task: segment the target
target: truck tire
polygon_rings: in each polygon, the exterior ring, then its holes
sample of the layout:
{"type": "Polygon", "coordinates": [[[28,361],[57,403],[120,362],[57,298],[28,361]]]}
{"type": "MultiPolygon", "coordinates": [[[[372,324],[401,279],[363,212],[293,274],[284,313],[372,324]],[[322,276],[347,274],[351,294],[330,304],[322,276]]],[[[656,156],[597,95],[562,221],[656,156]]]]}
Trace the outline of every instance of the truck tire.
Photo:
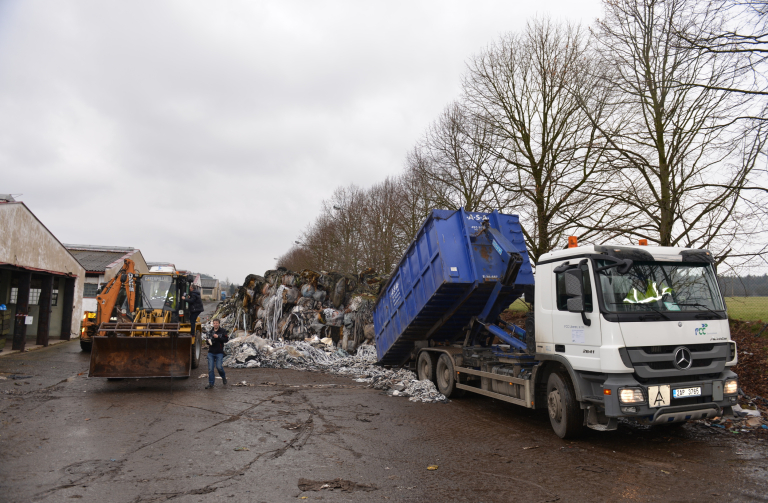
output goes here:
{"type": "Polygon", "coordinates": [[[84,341],[81,337],[80,342],[81,351],[86,352],[91,352],[92,348],[92,340],[84,341]]]}
{"type": "Polygon", "coordinates": [[[202,341],[202,335],[200,330],[198,330],[195,335],[195,342],[191,348],[191,368],[194,369],[198,368],[200,360],[201,355],[202,341]]]}
{"type": "Polygon", "coordinates": [[[428,351],[422,351],[418,357],[417,366],[418,376],[419,380],[428,380],[436,384],[436,373],[435,369],[436,365],[436,354],[428,351]]]}
{"type": "Polygon", "coordinates": [[[579,437],[583,430],[583,423],[584,415],[577,401],[573,386],[569,377],[565,374],[557,372],[550,374],[547,384],[547,405],[550,421],[553,429],[560,438],[566,439],[579,437]]]}
{"type": "Polygon", "coordinates": [[[447,398],[453,397],[457,398],[464,395],[464,391],[456,388],[456,375],[453,364],[452,358],[447,354],[441,354],[437,360],[436,369],[436,384],[440,392],[447,398]]]}

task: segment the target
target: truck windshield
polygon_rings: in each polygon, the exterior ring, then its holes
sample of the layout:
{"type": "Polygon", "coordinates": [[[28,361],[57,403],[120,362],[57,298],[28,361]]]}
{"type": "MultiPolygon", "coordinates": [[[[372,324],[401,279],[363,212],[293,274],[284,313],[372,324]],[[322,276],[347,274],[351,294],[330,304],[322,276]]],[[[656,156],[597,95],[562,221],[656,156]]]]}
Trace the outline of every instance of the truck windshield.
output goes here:
{"type": "Polygon", "coordinates": [[[141,305],[146,309],[150,309],[175,310],[176,300],[175,283],[172,276],[162,275],[146,275],[141,277],[141,305]]]}
{"type": "MultiPolygon", "coordinates": [[[[712,268],[709,264],[689,264],[662,262],[639,262],[634,262],[627,274],[620,274],[615,266],[597,273],[606,309],[613,312],[635,312],[664,311],[668,312],[687,311],[724,311],[723,304],[712,268]]],[[[611,264],[611,262],[603,260],[595,260],[597,268],[611,264]]]]}

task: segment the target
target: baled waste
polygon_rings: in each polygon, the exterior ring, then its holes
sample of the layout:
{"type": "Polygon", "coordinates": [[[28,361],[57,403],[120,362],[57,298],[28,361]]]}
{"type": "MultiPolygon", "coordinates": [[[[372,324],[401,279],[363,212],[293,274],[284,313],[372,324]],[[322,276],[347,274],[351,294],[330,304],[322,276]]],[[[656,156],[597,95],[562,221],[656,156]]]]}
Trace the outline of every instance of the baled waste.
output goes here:
{"type": "MultiPolygon", "coordinates": [[[[278,368],[322,372],[354,378],[390,395],[406,397],[412,401],[433,402],[447,400],[430,381],[419,381],[414,373],[406,369],[392,370],[375,365],[377,360],[372,314],[373,304],[386,279],[369,269],[358,276],[305,270],[300,273],[280,269],[266,272],[264,276],[248,275],[237,296],[221,303],[210,320],[219,319],[222,326],[230,331],[230,341],[224,346],[225,356],[223,365],[232,368],[278,368]]],[[[210,321],[203,330],[210,331],[210,321]]]]}

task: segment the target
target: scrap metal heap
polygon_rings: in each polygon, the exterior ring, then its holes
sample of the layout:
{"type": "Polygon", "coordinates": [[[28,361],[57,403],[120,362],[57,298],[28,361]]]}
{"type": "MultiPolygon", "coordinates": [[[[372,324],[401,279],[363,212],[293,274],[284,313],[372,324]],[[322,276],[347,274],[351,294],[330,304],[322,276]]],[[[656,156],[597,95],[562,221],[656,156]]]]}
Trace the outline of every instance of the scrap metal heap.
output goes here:
{"type": "Polygon", "coordinates": [[[241,330],[258,335],[269,340],[292,340],[299,341],[316,336],[320,338],[330,338],[343,349],[352,350],[367,341],[371,343],[374,334],[372,312],[373,303],[386,279],[369,269],[357,276],[332,272],[318,272],[307,270],[298,273],[282,268],[268,271],[262,276],[251,274],[247,276],[237,295],[219,305],[211,319],[220,319],[223,326],[230,330],[241,330]]]}
{"type": "Polygon", "coordinates": [[[430,381],[419,381],[414,373],[404,369],[398,370],[387,369],[376,365],[377,355],[374,343],[374,331],[372,311],[374,302],[387,279],[369,269],[357,276],[332,272],[319,272],[305,270],[298,273],[282,268],[268,271],[262,276],[252,274],[247,276],[237,295],[220,303],[204,330],[209,331],[212,320],[219,319],[222,326],[231,332],[230,340],[225,346],[224,366],[236,368],[288,368],[296,370],[314,371],[352,377],[392,396],[408,397],[411,401],[434,402],[446,400],[430,381]]]}

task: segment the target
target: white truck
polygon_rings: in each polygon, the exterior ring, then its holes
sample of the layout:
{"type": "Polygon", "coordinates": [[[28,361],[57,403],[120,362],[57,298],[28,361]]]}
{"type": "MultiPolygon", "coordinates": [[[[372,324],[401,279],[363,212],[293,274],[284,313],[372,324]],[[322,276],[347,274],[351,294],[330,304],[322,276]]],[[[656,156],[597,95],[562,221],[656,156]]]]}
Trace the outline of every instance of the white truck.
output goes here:
{"type": "Polygon", "coordinates": [[[736,344],[731,340],[725,304],[717,284],[712,255],[706,250],[669,247],[603,245],[576,246],[543,255],[535,266],[535,282],[523,243],[516,235],[517,216],[490,213],[479,223],[475,213],[456,211],[456,220],[476,222],[462,228],[450,223],[453,214],[434,212],[427,220],[375,304],[374,321],[381,364],[414,364],[420,379],[431,379],[448,398],[470,391],[530,408],[547,408],[554,433],[563,438],[576,437],[585,426],[599,430],[616,430],[620,417],[658,426],[729,414],[738,397],[738,378],[730,368],[737,364],[736,344]],[[496,317],[510,302],[524,295],[534,309],[526,316],[526,330],[502,322],[496,317]],[[470,268],[464,279],[458,271],[470,268]],[[430,276],[434,287],[424,280],[430,276]]]}

